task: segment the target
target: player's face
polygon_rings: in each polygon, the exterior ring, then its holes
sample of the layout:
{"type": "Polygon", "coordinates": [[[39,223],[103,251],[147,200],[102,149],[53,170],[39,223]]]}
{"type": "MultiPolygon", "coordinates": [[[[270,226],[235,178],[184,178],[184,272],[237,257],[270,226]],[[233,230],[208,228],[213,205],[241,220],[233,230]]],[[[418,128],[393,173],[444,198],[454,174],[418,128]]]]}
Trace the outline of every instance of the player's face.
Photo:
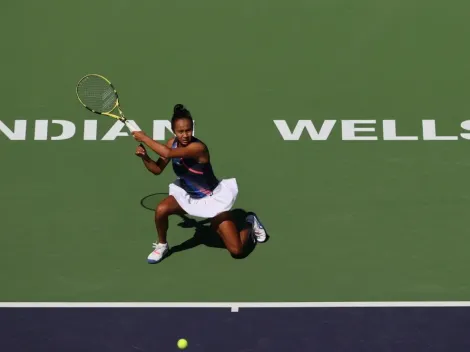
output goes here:
{"type": "Polygon", "coordinates": [[[184,146],[188,144],[191,140],[193,131],[192,130],[191,126],[191,122],[189,119],[183,118],[185,119],[178,119],[175,123],[174,128],[174,132],[180,144],[184,146]]]}

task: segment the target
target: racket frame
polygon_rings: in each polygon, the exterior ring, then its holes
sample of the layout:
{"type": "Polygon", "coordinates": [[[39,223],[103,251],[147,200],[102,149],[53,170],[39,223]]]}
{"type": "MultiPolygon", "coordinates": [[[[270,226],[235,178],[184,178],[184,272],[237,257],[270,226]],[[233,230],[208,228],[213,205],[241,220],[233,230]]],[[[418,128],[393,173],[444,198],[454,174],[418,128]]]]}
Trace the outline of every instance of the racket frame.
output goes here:
{"type": "Polygon", "coordinates": [[[79,101],[85,108],[92,112],[100,115],[104,115],[119,120],[127,126],[131,132],[137,131],[141,130],[139,128],[125,117],[120,107],[119,98],[117,91],[112,83],[105,77],[99,74],[87,74],[80,79],[76,86],[76,94],[79,101]],[[80,84],[83,80],[90,76],[95,76],[100,78],[107,82],[113,90],[116,97],[116,101],[113,107],[109,111],[103,112],[97,111],[87,106],[80,98],[78,92],[78,88],[80,84]],[[116,109],[117,108],[119,115],[113,114],[111,112],[116,109]]]}

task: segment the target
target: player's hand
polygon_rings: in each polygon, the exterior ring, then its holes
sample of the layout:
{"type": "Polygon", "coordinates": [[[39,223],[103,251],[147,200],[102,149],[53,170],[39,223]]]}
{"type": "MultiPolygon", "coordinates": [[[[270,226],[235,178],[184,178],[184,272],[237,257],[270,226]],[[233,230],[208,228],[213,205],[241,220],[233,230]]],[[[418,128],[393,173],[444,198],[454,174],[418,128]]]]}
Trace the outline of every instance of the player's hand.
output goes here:
{"type": "Polygon", "coordinates": [[[135,154],[139,157],[146,157],[147,155],[147,154],[146,150],[142,144],[140,144],[136,149],[136,150],[135,154]]]}
{"type": "Polygon", "coordinates": [[[139,142],[144,142],[144,141],[147,137],[147,135],[142,131],[133,131],[132,134],[135,140],[139,142]]]}

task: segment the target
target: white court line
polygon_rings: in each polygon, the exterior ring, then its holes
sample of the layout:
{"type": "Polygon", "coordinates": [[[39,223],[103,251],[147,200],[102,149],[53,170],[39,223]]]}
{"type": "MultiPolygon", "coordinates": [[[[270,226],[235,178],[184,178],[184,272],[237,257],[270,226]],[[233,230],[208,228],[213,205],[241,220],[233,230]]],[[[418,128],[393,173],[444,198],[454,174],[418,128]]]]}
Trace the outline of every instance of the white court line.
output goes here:
{"type": "Polygon", "coordinates": [[[208,303],[200,302],[0,302],[0,308],[228,308],[235,312],[242,308],[336,308],[359,307],[470,307],[470,301],[388,301],[382,302],[366,301],[364,302],[220,302],[208,303]]]}

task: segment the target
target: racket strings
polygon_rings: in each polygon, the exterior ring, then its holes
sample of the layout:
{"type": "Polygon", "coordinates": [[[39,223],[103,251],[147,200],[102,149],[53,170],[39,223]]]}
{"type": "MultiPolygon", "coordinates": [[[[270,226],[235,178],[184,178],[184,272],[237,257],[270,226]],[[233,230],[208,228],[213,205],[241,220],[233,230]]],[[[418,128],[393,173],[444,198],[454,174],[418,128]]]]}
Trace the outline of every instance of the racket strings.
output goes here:
{"type": "Polygon", "coordinates": [[[111,85],[100,77],[92,76],[88,76],[81,81],[77,88],[77,93],[81,101],[89,108],[98,112],[109,112],[113,110],[116,105],[117,99],[117,95],[111,85]]]}

